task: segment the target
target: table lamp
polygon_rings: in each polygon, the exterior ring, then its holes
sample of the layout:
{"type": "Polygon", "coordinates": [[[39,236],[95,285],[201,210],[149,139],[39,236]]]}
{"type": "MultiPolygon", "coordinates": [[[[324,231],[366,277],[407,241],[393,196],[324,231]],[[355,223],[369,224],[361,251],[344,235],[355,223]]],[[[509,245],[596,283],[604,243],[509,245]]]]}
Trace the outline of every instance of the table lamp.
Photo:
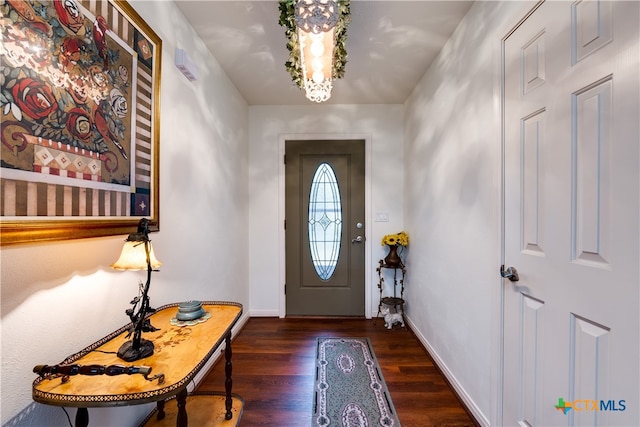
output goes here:
{"type": "Polygon", "coordinates": [[[156,330],[147,318],[147,314],[155,312],[153,308],[149,307],[149,299],[148,294],[151,278],[151,272],[157,269],[163,264],[156,259],[149,237],[149,220],[143,217],[139,222],[137,232],[129,235],[124,244],[120,257],[110,268],[120,270],[130,270],[135,271],[147,269],[147,281],[143,288],[140,282],[142,294],[135,297],[131,302],[133,307],[126,310],[126,314],[131,318],[132,326],[128,336],[133,332],[133,339],[124,343],[117,352],[119,358],[128,362],[138,360],[152,355],[154,351],[154,342],[141,338],[142,332],[150,332],[156,330]]]}

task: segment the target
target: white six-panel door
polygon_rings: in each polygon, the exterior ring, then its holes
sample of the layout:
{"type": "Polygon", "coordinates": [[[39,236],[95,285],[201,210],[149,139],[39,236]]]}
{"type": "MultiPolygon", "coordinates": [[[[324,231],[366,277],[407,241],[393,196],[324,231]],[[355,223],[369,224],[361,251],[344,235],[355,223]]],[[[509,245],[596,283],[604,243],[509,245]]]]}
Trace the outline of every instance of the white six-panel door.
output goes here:
{"type": "Polygon", "coordinates": [[[504,280],[504,362],[503,425],[559,425],[606,426],[640,425],[639,394],[639,285],[640,181],[639,142],[639,2],[551,1],[536,6],[503,40],[504,78],[504,246],[506,267],[516,267],[520,281],[504,280]]]}

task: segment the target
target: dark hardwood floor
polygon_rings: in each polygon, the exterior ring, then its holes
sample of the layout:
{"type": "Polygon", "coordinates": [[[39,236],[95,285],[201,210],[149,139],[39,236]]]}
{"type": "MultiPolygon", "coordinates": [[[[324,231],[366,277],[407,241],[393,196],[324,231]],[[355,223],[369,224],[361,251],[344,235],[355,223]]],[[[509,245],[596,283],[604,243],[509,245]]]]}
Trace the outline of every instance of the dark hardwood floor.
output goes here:
{"type": "MultiPolygon", "coordinates": [[[[310,426],[312,414],[316,337],[369,337],[379,362],[400,421],[404,427],[452,426],[476,426],[477,424],[467,412],[415,335],[396,326],[393,330],[385,330],[383,318],[376,321],[363,319],[265,318],[251,318],[233,341],[233,391],[244,398],[244,412],[239,426],[302,427],[310,426]]],[[[199,391],[224,391],[224,358],[221,358],[200,385],[199,391]]]]}

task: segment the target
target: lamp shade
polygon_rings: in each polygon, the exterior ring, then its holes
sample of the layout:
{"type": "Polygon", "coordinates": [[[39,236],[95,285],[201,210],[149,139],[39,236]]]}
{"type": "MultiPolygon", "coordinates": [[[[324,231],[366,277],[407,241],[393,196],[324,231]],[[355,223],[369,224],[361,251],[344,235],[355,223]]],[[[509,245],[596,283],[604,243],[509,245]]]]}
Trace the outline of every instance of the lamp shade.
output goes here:
{"type": "MultiPolygon", "coordinates": [[[[119,258],[115,263],[111,265],[111,268],[119,270],[131,270],[135,271],[140,270],[146,270],[148,267],[144,241],[136,241],[126,240],[119,258]]],[[[149,257],[151,268],[155,270],[159,268],[162,264],[159,260],[156,259],[151,242],[146,242],[149,246],[149,257]]]]}

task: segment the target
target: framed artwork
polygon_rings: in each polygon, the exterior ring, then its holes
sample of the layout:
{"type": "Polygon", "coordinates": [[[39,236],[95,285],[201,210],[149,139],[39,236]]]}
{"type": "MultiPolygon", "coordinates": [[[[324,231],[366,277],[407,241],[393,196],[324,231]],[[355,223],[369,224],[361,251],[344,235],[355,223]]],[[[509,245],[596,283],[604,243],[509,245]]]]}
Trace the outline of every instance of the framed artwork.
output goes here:
{"type": "Polygon", "coordinates": [[[125,0],[5,0],[0,3],[0,26],[2,41],[0,45],[0,121],[1,125],[0,178],[0,238],[2,245],[29,242],[104,236],[134,232],[141,217],[149,218],[153,231],[159,230],[159,103],[161,64],[161,40],[125,0]]]}

